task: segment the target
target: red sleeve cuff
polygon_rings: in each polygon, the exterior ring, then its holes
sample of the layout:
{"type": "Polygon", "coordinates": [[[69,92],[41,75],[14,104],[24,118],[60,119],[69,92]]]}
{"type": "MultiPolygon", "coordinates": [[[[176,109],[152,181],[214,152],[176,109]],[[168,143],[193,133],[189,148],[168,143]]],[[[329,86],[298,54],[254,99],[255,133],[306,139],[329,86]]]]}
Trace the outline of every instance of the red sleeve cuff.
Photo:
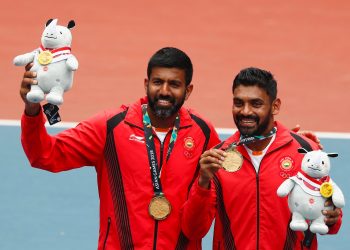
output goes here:
{"type": "Polygon", "coordinates": [[[40,110],[39,114],[35,116],[30,116],[26,114],[24,111],[21,118],[21,122],[22,126],[25,125],[27,126],[25,127],[34,127],[38,125],[36,124],[41,124],[46,122],[46,120],[43,114],[42,110],[40,110]]]}
{"type": "Polygon", "coordinates": [[[197,178],[191,192],[193,193],[191,194],[198,196],[202,198],[210,198],[211,196],[211,192],[213,192],[212,188],[213,186],[212,180],[209,189],[204,188],[200,186],[199,186],[198,182],[198,178],[197,178]]]}

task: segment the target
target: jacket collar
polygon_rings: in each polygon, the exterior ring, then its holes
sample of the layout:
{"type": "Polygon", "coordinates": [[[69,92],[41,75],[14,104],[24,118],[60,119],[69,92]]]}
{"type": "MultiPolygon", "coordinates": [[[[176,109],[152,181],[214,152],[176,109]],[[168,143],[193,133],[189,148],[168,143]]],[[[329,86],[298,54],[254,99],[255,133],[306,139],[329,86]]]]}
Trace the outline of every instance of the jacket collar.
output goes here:
{"type": "MultiPolygon", "coordinates": [[[[128,106],[128,110],[126,115],[125,118],[125,122],[138,127],[143,128],[143,124],[142,117],[143,117],[141,105],[149,103],[147,97],[142,97],[144,98],[141,98],[136,102],[128,106]]],[[[191,126],[192,126],[193,122],[189,112],[186,108],[182,107],[181,107],[179,111],[180,121],[180,128],[191,126]]]]}

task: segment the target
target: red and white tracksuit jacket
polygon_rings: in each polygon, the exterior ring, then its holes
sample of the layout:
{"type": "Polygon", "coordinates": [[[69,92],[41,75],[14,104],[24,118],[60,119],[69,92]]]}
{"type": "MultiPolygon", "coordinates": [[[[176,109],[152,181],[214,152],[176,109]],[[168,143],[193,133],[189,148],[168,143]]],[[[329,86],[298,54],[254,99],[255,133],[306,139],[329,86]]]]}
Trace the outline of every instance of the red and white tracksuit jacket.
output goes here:
{"type": "Polygon", "coordinates": [[[148,213],[149,202],[154,195],[143,129],[141,104],[148,102],[146,97],[129,106],[122,106],[119,110],[107,111],[79,124],[74,128],[66,130],[54,136],[49,136],[44,126],[45,120],[42,113],[36,117],[22,116],[22,144],[26,154],[32,166],[52,172],[58,172],[86,166],[92,166],[96,167],[100,204],[100,226],[98,250],[131,249],[200,249],[200,241],[189,242],[181,231],[180,222],[180,208],[186,200],[191,186],[197,174],[199,158],[203,151],[219,143],[219,138],[212,125],[205,121],[192,111],[184,108],[179,109],[180,125],[176,142],[168,161],[164,162],[170,139],[171,131],[167,134],[163,147],[155,135],[156,153],[161,170],[161,182],[164,194],[171,204],[172,208],[171,214],[164,221],[155,221],[148,213]]]}
{"type": "MultiPolygon", "coordinates": [[[[215,216],[213,249],[224,249],[253,250],[303,249],[302,243],[304,236],[303,232],[294,233],[289,227],[291,216],[288,206],[287,197],[281,198],[277,196],[277,189],[285,179],[296,174],[300,170],[301,162],[303,155],[296,150],[302,146],[292,137],[291,132],[279,123],[276,123],[277,127],[276,137],[261,162],[260,167],[257,173],[244,146],[238,146],[237,150],[243,155],[244,162],[240,170],[233,172],[227,172],[220,169],[212,180],[210,190],[201,188],[198,184],[198,179],[192,187],[188,200],[182,209],[182,228],[185,235],[192,239],[197,239],[203,237],[209,229],[215,216]]],[[[239,133],[237,132],[223,143],[222,148],[239,139],[239,133]]],[[[340,229],[341,220],[330,228],[330,233],[335,233],[340,229]]],[[[310,249],[317,249],[317,241],[315,236],[310,249]]],[[[304,138],[314,149],[318,147],[308,139],[304,138]]]]}

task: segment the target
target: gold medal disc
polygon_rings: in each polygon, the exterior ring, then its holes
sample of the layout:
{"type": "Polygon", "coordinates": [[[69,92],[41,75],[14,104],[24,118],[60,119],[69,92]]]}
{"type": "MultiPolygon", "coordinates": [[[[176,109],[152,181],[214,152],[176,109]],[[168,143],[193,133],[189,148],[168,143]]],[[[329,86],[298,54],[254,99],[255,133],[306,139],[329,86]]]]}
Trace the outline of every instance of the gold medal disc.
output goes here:
{"type": "Polygon", "coordinates": [[[331,183],[327,182],[325,182],[321,184],[320,189],[320,193],[324,198],[328,198],[332,196],[333,192],[333,188],[331,183]]]}
{"type": "Polygon", "coordinates": [[[149,214],[156,220],[163,220],[167,218],[171,211],[171,205],[170,203],[164,196],[160,195],[158,196],[153,197],[149,205],[149,214]]]}
{"type": "Polygon", "coordinates": [[[235,149],[231,149],[225,152],[227,153],[227,154],[224,161],[223,160],[222,167],[228,172],[234,172],[238,171],[241,167],[243,163],[243,158],[241,154],[235,149]]]}
{"type": "Polygon", "coordinates": [[[39,54],[38,59],[39,63],[42,65],[47,65],[51,63],[53,58],[53,56],[51,52],[47,50],[45,51],[43,51],[39,54]]]}

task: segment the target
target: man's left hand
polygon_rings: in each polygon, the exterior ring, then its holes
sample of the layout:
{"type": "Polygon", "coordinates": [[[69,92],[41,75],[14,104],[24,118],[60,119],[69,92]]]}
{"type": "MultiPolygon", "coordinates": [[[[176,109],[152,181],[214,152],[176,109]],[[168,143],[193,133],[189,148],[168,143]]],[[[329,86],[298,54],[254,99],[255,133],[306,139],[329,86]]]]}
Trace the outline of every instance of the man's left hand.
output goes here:
{"type": "MultiPolygon", "coordinates": [[[[331,226],[335,224],[338,220],[340,215],[341,215],[341,209],[336,207],[332,210],[323,210],[322,212],[324,216],[325,214],[325,218],[324,220],[327,226],[331,226]]],[[[325,203],[325,206],[334,206],[333,202],[331,200],[327,200],[325,203]]]]}

